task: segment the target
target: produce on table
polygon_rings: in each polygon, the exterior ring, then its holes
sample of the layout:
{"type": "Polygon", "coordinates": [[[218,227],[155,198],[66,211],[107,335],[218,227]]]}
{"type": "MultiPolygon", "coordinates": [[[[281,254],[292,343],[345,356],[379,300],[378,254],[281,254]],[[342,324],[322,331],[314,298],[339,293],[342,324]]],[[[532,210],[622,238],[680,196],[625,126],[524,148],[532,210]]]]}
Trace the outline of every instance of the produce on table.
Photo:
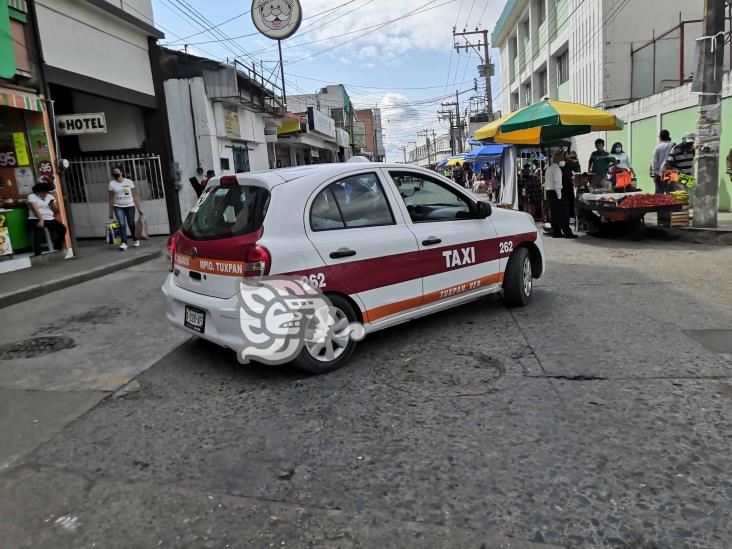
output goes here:
{"type": "Polygon", "coordinates": [[[679,201],[674,196],[663,194],[644,194],[640,195],[635,195],[624,198],[619,205],[620,208],[628,209],[635,208],[649,208],[661,206],[674,206],[679,205],[679,201]]]}
{"type": "Polygon", "coordinates": [[[675,198],[679,203],[683,204],[687,204],[689,200],[689,194],[687,191],[683,190],[677,190],[679,191],[674,191],[670,193],[669,194],[675,198]]]}

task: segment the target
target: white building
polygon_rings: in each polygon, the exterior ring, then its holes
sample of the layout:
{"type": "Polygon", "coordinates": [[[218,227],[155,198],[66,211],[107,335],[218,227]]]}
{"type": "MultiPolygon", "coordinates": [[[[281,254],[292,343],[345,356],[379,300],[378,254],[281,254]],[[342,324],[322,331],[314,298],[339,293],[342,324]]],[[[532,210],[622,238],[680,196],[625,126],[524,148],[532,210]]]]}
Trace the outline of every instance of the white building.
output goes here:
{"type": "Polygon", "coordinates": [[[293,131],[283,142],[284,133],[282,128],[278,137],[278,160],[284,165],[294,165],[306,162],[319,162],[344,161],[353,156],[354,134],[354,109],[344,85],[337,84],[324,87],[314,94],[291,95],[287,97],[287,107],[289,112],[303,115],[305,125],[297,136],[293,131]],[[334,131],[324,128],[326,123],[330,124],[329,120],[333,121],[334,131]],[[310,115],[308,111],[315,111],[310,115]]]}
{"type": "Polygon", "coordinates": [[[275,164],[269,137],[275,135],[284,112],[278,92],[272,89],[277,85],[262,80],[261,76],[238,62],[233,65],[198,57],[181,52],[161,48],[161,65],[174,159],[181,184],[179,194],[181,210],[185,215],[197,200],[194,188],[188,183],[191,177],[201,179],[209,169],[219,175],[269,169],[275,164]]]}
{"type": "Polygon", "coordinates": [[[444,134],[431,138],[423,144],[415,145],[414,149],[408,152],[407,159],[407,163],[419,166],[426,166],[437,163],[451,157],[451,140],[450,135],[444,134]]]}
{"type": "Polygon", "coordinates": [[[702,18],[703,3],[684,0],[665,0],[661,2],[645,0],[508,0],[492,35],[493,46],[500,49],[501,71],[501,109],[504,114],[547,97],[602,107],[618,106],[682,83],[694,72],[694,39],[684,39],[682,28],[689,34],[694,21],[702,18]],[[656,42],[654,49],[640,47],[668,31],[663,40],[656,42]]]}
{"type": "Polygon", "coordinates": [[[79,237],[103,236],[107,212],[107,191],[112,165],[121,164],[127,176],[136,182],[151,233],[167,233],[179,220],[167,133],[156,130],[164,124],[165,110],[159,93],[156,66],[151,57],[157,40],[165,35],[154,27],[151,0],[137,0],[110,2],[103,0],[53,0],[53,2],[35,2],[45,77],[55,116],[67,121],[85,115],[98,123],[80,128],[56,123],[59,142],[59,156],[72,160],[72,168],[66,175],[75,233],[79,237]]]}

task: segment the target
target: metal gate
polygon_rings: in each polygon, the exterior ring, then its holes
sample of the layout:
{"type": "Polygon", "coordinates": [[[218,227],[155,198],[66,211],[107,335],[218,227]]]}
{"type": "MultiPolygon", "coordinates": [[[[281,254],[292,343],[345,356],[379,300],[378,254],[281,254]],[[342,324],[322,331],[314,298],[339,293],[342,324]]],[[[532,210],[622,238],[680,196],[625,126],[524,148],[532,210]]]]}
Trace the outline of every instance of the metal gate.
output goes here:
{"type": "Polygon", "coordinates": [[[70,169],[65,173],[67,183],[68,197],[71,207],[76,237],[104,237],[104,224],[108,219],[108,186],[112,178],[111,174],[114,167],[121,166],[126,178],[133,181],[137,190],[150,234],[170,234],[170,228],[164,191],[161,165],[159,155],[116,156],[70,160],[70,169]]]}

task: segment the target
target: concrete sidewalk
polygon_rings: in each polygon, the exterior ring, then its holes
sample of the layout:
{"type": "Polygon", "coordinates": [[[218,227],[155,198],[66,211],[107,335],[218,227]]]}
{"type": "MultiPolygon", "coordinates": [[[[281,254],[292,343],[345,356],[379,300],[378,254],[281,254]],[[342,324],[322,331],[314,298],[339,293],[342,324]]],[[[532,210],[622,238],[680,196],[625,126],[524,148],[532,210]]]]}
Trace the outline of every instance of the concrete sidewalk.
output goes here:
{"type": "Polygon", "coordinates": [[[732,245],[732,213],[728,212],[718,212],[718,226],[714,228],[674,227],[658,227],[657,220],[655,213],[646,215],[645,220],[647,227],[655,233],[662,233],[667,239],[696,244],[721,245],[732,245]]]}
{"type": "Polygon", "coordinates": [[[124,252],[113,246],[108,245],[101,240],[78,241],[76,251],[77,257],[65,260],[43,262],[29,268],[2,274],[2,283],[0,291],[0,308],[2,308],[118,271],[150,260],[160,256],[164,252],[167,236],[157,236],[142,242],[139,248],[130,247],[124,252]]]}

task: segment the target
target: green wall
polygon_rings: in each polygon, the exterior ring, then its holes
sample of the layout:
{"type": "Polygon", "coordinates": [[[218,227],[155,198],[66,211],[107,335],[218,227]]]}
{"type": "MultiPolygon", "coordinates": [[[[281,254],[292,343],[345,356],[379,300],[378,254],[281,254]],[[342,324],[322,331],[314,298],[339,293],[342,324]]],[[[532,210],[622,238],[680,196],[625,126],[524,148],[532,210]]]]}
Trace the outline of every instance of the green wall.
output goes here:
{"type": "MultiPolygon", "coordinates": [[[[606,150],[610,152],[613,144],[618,141],[622,143],[624,151],[630,154],[629,141],[629,132],[630,124],[626,124],[622,130],[616,131],[610,131],[606,132],[605,138],[606,144],[606,150]]],[[[632,159],[631,162],[632,165],[632,159]]]]}
{"type": "MultiPolygon", "coordinates": [[[[640,120],[626,126],[623,130],[616,132],[606,132],[606,142],[609,149],[614,141],[620,140],[627,147],[629,131],[632,136],[631,160],[639,181],[640,188],[647,192],[654,192],[654,185],[648,173],[652,152],[657,142],[656,116],[640,120]]],[[[732,182],[726,172],[726,157],[732,145],[732,96],[723,100],[722,107],[722,132],[720,146],[719,173],[719,200],[718,205],[720,211],[732,211],[732,182]],[[729,121],[726,125],[723,121],[729,121]]],[[[661,128],[669,130],[673,141],[680,142],[682,135],[690,131],[696,131],[698,108],[694,106],[688,108],[661,114],[661,128]]]]}
{"type": "Polygon", "coordinates": [[[669,130],[673,143],[679,143],[684,133],[691,132],[696,132],[697,117],[698,107],[692,107],[663,114],[661,118],[661,128],[669,130]]]}
{"type": "Polygon", "coordinates": [[[649,174],[649,167],[651,163],[652,153],[657,141],[657,136],[656,116],[636,121],[631,124],[632,140],[632,146],[631,155],[632,163],[638,179],[639,186],[643,191],[651,193],[655,192],[655,185],[649,174]]]}

